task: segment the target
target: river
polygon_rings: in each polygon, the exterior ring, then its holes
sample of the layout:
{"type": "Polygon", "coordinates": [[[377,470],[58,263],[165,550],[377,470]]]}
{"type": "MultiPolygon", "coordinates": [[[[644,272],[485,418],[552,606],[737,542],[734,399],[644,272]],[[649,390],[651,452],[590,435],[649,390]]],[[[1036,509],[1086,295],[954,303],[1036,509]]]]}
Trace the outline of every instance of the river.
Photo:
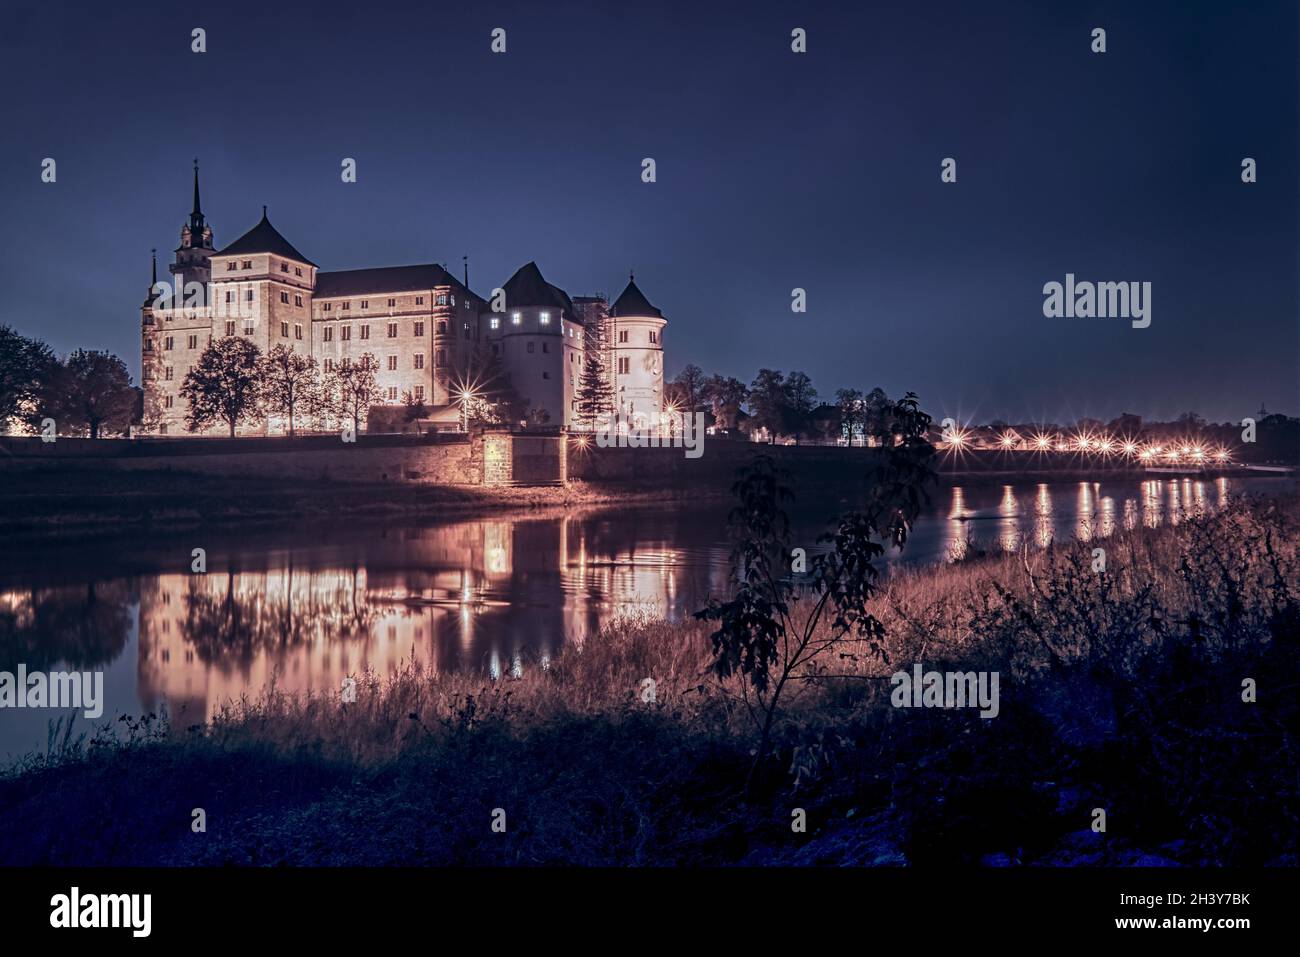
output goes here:
{"type": "MultiPolygon", "coordinates": [[[[527,514],[412,524],[342,520],[329,529],[214,532],[147,538],[136,532],[116,540],[8,555],[0,565],[0,672],[78,670],[103,672],[103,722],[167,706],[176,724],[195,724],[228,700],[257,693],[272,681],[284,692],[337,692],[344,677],[367,667],[386,675],[414,657],[435,670],[466,669],[497,678],[540,667],[571,643],[594,640],[603,624],[617,616],[642,613],[679,621],[725,591],[728,579],[727,502],[716,501],[690,508],[641,505],[541,517],[527,514]],[[206,550],[207,573],[191,573],[192,548],[206,550]]],[[[1041,547],[1052,540],[1104,538],[1120,527],[1158,526],[1219,505],[1238,491],[1274,494],[1296,488],[1289,478],[961,484],[938,489],[903,552],[888,555],[888,562],[938,562],[962,556],[973,540],[982,549],[1041,547]]],[[[0,708],[0,762],[45,747],[50,720],[71,710],[0,708]]],[[[792,510],[793,545],[812,550],[825,521],[845,503],[827,499],[799,502],[792,510]]],[[[94,724],[77,712],[78,729],[94,724]]]]}

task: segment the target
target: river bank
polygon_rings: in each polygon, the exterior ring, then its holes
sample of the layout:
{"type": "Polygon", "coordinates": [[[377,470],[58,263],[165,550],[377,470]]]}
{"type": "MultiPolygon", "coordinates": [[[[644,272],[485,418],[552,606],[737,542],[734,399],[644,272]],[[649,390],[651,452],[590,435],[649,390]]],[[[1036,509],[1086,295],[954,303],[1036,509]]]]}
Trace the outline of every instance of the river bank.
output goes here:
{"type": "Polygon", "coordinates": [[[0,778],[0,864],[499,864],[1294,865],[1297,756],[1290,730],[1300,718],[1292,689],[1300,678],[1300,524],[1292,501],[1243,503],[1171,528],[1122,530],[1107,541],[1107,573],[1093,573],[1091,543],[1060,544],[1037,554],[996,556],[892,574],[876,605],[886,633],[887,660],[857,652],[844,659],[845,678],[808,675],[780,717],[774,755],[745,789],[755,733],[736,682],[710,676],[708,630],[700,624],[624,618],[518,678],[407,669],[390,681],[360,674],[355,703],[330,695],[295,697],[274,692],[233,703],[205,725],[135,717],[118,725],[118,740],[79,740],[76,728],[54,738],[50,753],[20,762],[0,778]],[[968,709],[900,709],[891,705],[888,675],[913,664],[1002,674],[1001,707],[993,720],[968,709]],[[206,831],[191,830],[194,809],[204,809],[206,831]],[[1098,808],[1106,812],[1105,831],[1094,830],[1098,808]],[[1247,702],[1243,679],[1257,686],[1247,702]]]}

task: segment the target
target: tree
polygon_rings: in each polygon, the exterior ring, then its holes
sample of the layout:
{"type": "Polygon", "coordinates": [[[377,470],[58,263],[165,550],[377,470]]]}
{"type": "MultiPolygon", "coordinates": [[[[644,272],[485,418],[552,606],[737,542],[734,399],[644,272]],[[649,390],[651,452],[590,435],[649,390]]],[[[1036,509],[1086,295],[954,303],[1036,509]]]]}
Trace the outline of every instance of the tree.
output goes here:
{"type": "Polygon", "coordinates": [[[885,662],[884,627],[867,606],[877,591],[880,571],[874,562],[885,552],[881,541],[901,549],[926,501],[926,486],[936,478],[929,464],[934,451],[925,438],[931,422],[910,393],[890,410],[903,441],[885,451],[868,472],[865,508],[840,515],[833,530],[818,539],[831,548],[810,559],[808,573],[796,579],[788,573],[792,551],[786,503],[794,501],[787,475],[766,455],[740,470],[732,491],[737,501],[727,520],[734,545],[731,558],[733,595],[727,602],[712,601],[694,617],[719,624],[711,636],[714,658],[711,669],[722,679],[737,673],[754,693],[757,707],[751,711],[761,735],[746,784],[748,790],[771,745],[774,722],[782,695],[791,681],[839,678],[817,660],[840,660],[858,653],[885,662]]]}
{"type": "Polygon", "coordinates": [[[480,422],[490,424],[501,424],[517,422],[526,416],[527,403],[514,388],[497,355],[484,343],[463,358],[454,371],[452,391],[452,399],[462,406],[467,423],[480,422]]]}
{"type": "Polygon", "coordinates": [[[307,394],[316,380],[315,372],[317,364],[314,358],[299,354],[284,344],[278,344],[260,358],[260,372],[263,388],[262,397],[268,411],[286,416],[289,436],[295,435],[295,415],[310,404],[307,394]]]}
{"type": "Polygon", "coordinates": [[[237,425],[242,421],[255,421],[261,414],[261,351],[254,343],[243,337],[227,336],[216,339],[205,348],[198,361],[185,377],[179,394],[187,401],[186,427],[193,432],[206,428],[216,421],[223,421],[228,425],[231,438],[235,435],[237,425]]]}
{"type": "Polygon", "coordinates": [[[784,416],[786,430],[798,438],[807,433],[811,425],[811,415],[816,404],[817,393],[809,377],[805,373],[794,371],[787,376],[784,384],[785,402],[784,416]]]}
{"type": "Polygon", "coordinates": [[[376,393],[376,375],[380,367],[376,357],[370,353],[364,353],[356,362],[345,361],[335,368],[332,373],[333,387],[332,392],[337,396],[340,414],[345,418],[351,418],[355,432],[359,434],[370,405],[376,393]]]}
{"type": "Polygon", "coordinates": [[[716,374],[706,379],[702,386],[702,398],[709,404],[715,423],[723,428],[735,428],[741,408],[749,399],[749,391],[741,380],[716,374]]]}
{"type": "Polygon", "coordinates": [[[79,349],[70,354],[65,362],[52,364],[47,380],[39,392],[38,405],[32,416],[36,419],[49,415],[61,423],[76,424],[78,433],[84,428],[92,439],[100,438],[101,431],[124,433],[129,430],[136,407],[136,393],[125,365],[119,357],[106,352],[79,349]]]}
{"type": "Polygon", "coordinates": [[[584,359],[577,392],[577,421],[588,428],[593,427],[600,418],[612,412],[613,398],[612,386],[606,373],[600,352],[588,348],[584,353],[584,359]]]}
{"type": "Polygon", "coordinates": [[[0,431],[11,418],[22,417],[36,397],[38,390],[51,374],[57,362],[50,348],[42,342],[24,337],[7,325],[0,325],[0,431]]]}
{"type": "Polygon", "coordinates": [[[704,390],[706,379],[702,369],[693,364],[687,364],[678,374],[672,382],[680,404],[680,411],[684,413],[690,413],[700,410],[705,402],[705,394],[704,390]]]}
{"type": "Polygon", "coordinates": [[[894,405],[882,388],[876,387],[864,398],[864,431],[867,436],[876,439],[878,445],[893,445],[894,428],[889,414],[894,405]]]}
{"type": "Polygon", "coordinates": [[[763,368],[759,370],[749,389],[749,401],[752,417],[752,423],[755,428],[766,429],[769,435],[769,443],[774,444],[776,437],[785,431],[788,417],[788,399],[784,375],[780,371],[763,368]]]}
{"type": "Polygon", "coordinates": [[[841,432],[848,445],[852,445],[856,437],[865,436],[865,401],[862,391],[855,389],[839,389],[836,393],[836,404],[840,414],[841,432]]]}

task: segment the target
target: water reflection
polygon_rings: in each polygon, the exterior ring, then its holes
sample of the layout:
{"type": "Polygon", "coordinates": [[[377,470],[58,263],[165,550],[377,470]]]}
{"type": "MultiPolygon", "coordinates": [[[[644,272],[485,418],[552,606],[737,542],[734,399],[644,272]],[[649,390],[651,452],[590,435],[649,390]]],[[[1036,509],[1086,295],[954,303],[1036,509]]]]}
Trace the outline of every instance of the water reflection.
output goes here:
{"type": "MultiPolygon", "coordinates": [[[[300,535],[266,532],[211,543],[206,575],[188,572],[189,549],[139,544],[135,553],[76,558],[6,573],[0,584],[0,669],[106,668],[106,719],[166,703],[184,724],[196,721],[228,702],[272,685],[287,693],[337,693],[343,678],[367,667],[387,676],[414,659],[433,671],[462,670],[499,678],[545,667],[566,647],[581,646],[613,618],[640,612],[679,621],[727,590],[729,545],[725,531],[725,502],[692,509],[634,508],[549,518],[493,518],[418,528],[365,525],[300,535]]],[[[1157,526],[1227,501],[1230,479],[1153,480],[1140,483],[1027,483],[941,489],[914,529],[903,557],[891,552],[888,561],[931,561],[966,555],[972,543],[984,550],[1042,547],[1055,540],[1104,538],[1122,527],[1157,526]]],[[[46,716],[0,712],[0,756],[44,745],[46,716]]],[[[793,539],[811,546],[832,509],[814,500],[792,515],[793,539]]]]}

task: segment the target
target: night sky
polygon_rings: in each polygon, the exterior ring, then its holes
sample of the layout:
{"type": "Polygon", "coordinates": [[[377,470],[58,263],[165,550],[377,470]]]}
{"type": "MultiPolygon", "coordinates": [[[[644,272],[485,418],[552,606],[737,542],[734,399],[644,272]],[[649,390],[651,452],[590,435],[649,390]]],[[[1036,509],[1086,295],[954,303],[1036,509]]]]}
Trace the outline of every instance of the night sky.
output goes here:
{"type": "Polygon", "coordinates": [[[807,371],[825,398],[842,386],[918,392],[929,412],[978,420],[1108,418],[1124,410],[1163,419],[1194,408],[1216,422],[1268,409],[1298,413],[1297,3],[735,3],[532,3],[107,4],[7,3],[0,48],[5,138],[0,157],[2,321],[65,352],[79,346],[114,350],[139,374],[139,313],[155,245],[164,274],[190,206],[192,157],[200,157],[204,208],[220,249],[254,225],[265,202],[275,227],[324,270],[442,261],[458,275],[468,253],[471,285],[483,296],[529,259],[571,294],[619,293],[629,273],[667,317],[667,374],[689,362],[749,381],[760,366],[807,371]],[[1134,330],[1126,319],[1045,319],[1042,286],[1070,272],[1082,279],[1152,281],[1152,326],[1134,330]],[[790,52],[792,28],[808,30],[808,54],[790,52]],[[507,54],[489,52],[492,28],[507,29],[507,54]],[[791,288],[807,289],[808,313],[791,313],[791,288]],[[1090,30],[1105,27],[1109,52],[1092,54],[1090,30]],[[194,26],[206,28],[208,53],[189,52],[194,26]],[[340,182],[342,158],[357,159],[358,183],[340,182]],[[1255,157],[1260,181],[1243,185],[1239,164],[1255,157]],[[942,158],[957,159],[958,182],[940,183],[942,158]],[[41,160],[57,159],[58,183],[41,183],[41,160]],[[641,183],[642,158],[656,159],[658,182],[641,183]]]}

